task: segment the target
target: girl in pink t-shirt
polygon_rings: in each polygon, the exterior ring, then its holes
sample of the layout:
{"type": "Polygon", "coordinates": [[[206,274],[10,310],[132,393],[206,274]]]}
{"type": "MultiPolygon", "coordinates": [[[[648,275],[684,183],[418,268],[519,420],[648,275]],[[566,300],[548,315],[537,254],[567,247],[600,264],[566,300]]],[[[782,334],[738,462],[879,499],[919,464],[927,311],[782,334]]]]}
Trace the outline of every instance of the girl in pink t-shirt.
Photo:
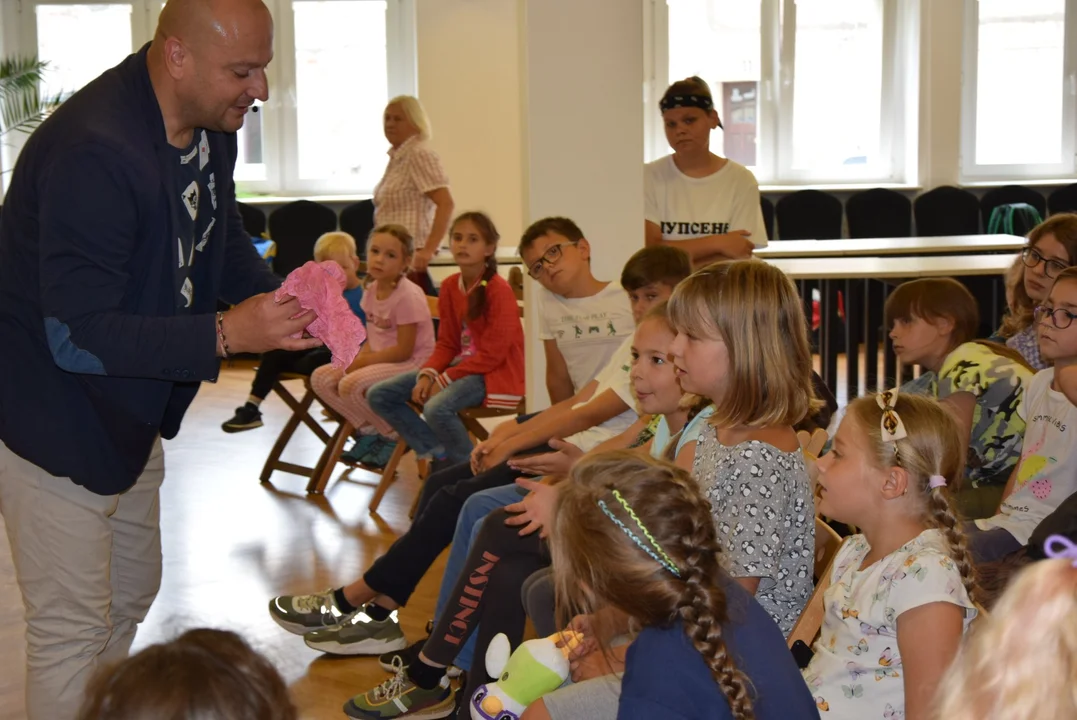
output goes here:
{"type": "Polygon", "coordinates": [[[419,369],[432,353],[436,342],[429,303],[423,291],[406,277],[414,251],[413,238],[403,226],[389,224],[376,227],[368,240],[367,271],[369,280],[360,303],[367,319],[367,339],[359,354],[345,372],[327,365],[319,368],[311,375],[311,385],[319,399],[346,419],[357,430],[357,442],[341,459],[357,462],[380,447],[391,447],[396,441],[384,436],[396,436],[392,427],[371,410],[365,395],[372,385],[407,371],[419,369]]]}

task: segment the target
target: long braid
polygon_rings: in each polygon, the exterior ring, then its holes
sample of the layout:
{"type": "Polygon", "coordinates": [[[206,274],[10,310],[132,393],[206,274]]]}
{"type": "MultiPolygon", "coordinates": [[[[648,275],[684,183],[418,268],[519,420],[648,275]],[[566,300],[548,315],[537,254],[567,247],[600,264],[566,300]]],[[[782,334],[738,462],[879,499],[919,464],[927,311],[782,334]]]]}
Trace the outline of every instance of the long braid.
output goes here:
{"type": "Polygon", "coordinates": [[[713,676],[727,700],[735,720],[754,720],[748,678],[735,666],[724,641],[720,620],[726,617],[726,602],[724,594],[715,584],[714,580],[719,574],[718,557],[721,551],[717,543],[709,506],[696,508],[693,517],[696,521],[691,533],[684,536],[680,544],[685,552],[681,578],[685,585],[678,610],[686,633],[710,669],[713,676]]]}
{"type": "Polygon", "coordinates": [[[484,272],[478,286],[471,291],[468,296],[468,304],[467,319],[472,322],[482,315],[486,305],[487,291],[487,284],[497,273],[497,259],[492,255],[486,259],[484,272]]]}
{"type": "Polygon", "coordinates": [[[937,528],[943,532],[950,547],[950,555],[960,572],[964,586],[971,602],[976,602],[976,596],[978,591],[975,564],[969,551],[966,537],[961,528],[961,523],[951,504],[947,488],[928,489],[928,511],[929,519],[937,528]]]}

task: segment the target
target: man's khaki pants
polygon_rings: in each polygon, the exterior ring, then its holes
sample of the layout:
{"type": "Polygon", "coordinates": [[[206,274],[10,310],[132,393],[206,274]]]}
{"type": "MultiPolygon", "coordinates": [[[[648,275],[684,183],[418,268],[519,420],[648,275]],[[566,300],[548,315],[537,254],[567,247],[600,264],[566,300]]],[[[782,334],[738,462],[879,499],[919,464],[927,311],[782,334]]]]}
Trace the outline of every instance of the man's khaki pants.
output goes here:
{"type": "Polygon", "coordinates": [[[0,442],[0,503],[24,604],[27,627],[27,715],[30,720],[72,720],[82,704],[84,689],[98,667],[126,658],[139,623],[144,619],[159,589],[161,574],[161,549],[159,519],[159,491],[164,475],[164,456],[159,438],[137,483],[122,495],[99,496],[65,478],[58,478],[19,457],[0,442]]]}

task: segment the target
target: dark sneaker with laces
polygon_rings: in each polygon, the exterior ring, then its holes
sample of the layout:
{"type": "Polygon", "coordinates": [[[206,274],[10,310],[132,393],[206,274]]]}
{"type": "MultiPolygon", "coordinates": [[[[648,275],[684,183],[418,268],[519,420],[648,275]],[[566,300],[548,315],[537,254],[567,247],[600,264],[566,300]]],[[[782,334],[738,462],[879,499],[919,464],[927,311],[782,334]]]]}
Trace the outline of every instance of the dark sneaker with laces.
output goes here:
{"type": "Polygon", "coordinates": [[[272,618],[283,628],[295,634],[303,635],[313,630],[334,626],[349,617],[339,609],[336,603],[333,590],[329,589],[323,592],[309,595],[279,596],[272,599],[269,603],[269,610],[272,618]]]}
{"type": "Polygon", "coordinates": [[[371,450],[378,440],[379,436],[375,434],[370,435],[362,435],[356,438],[349,449],[342,453],[340,459],[343,462],[350,464],[356,464],[360,463],[363,457],[371,450]]]}
{"type": "Polygon", "coordinates": [[[396,611],[391,612],[386,620],[376,621],[361,609],[340,620],[338,624],[304,634],[304,642],[310,648],[335,655],[376,655],[406,648],[407,642],[399,624],[396,611]]]}
{"type": "Polygon", "coordinates": [[[222,424],[222,430],[228,433],[236,433],[257,428],[263,426],[262,415],[259,409],[252,404],[247,403],[236,409],[235,414],[232,418],[222,424]]]}
{"type": "Polygon", "coordinates": [[[368,468],[382,470],[386,467],[396,448],[397,442],[383,437],[379,436],[371,448],[362,458],[359,463],[368,468]]]}
{"type": "Polygon", "coordinates": [[[449,717],[456,712],[455,692],[451,687],[447,676],[443,676],[438,685],[431,689],[421,688],[408,677],[406,668],[398,663],[394,668],[394,676],[369,691],[354,697],[344,705],[344,712],[347,716],[364,720],[394,720],[398,718],[407,718],[411,720],[434,720],[449,717]]]}

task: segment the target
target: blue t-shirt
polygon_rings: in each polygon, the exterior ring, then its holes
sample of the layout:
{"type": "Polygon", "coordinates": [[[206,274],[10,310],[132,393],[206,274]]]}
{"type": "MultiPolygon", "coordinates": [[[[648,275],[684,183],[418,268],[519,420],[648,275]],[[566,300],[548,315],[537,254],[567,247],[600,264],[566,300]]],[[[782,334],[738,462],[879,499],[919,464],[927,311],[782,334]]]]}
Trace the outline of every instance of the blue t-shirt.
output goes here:
{"type": "Polygon", "coordinates": [[[365,313],[360,304],[363,296],[363,289],[361,285],[349,290],[345,288],[343,295],[353,313],[358,317],[365,326],[367,322],[365,313]]]}
{"type": "MultiPolygon", "coordinates": [[[[628,649],[617,720],[689,719],[732,720],[733,715],[709,668],[686,634],[679,619],[670,628],[648,627],[641,632],[628,649]]],[[[749,679],[755,717],[759,720],[818,720],[819,712],[780,630],[768,613],[740,586],[726,577],[721,584],[727,596],[728,622],[722,627],[725,644],[736,665],[749,679]]]]}

